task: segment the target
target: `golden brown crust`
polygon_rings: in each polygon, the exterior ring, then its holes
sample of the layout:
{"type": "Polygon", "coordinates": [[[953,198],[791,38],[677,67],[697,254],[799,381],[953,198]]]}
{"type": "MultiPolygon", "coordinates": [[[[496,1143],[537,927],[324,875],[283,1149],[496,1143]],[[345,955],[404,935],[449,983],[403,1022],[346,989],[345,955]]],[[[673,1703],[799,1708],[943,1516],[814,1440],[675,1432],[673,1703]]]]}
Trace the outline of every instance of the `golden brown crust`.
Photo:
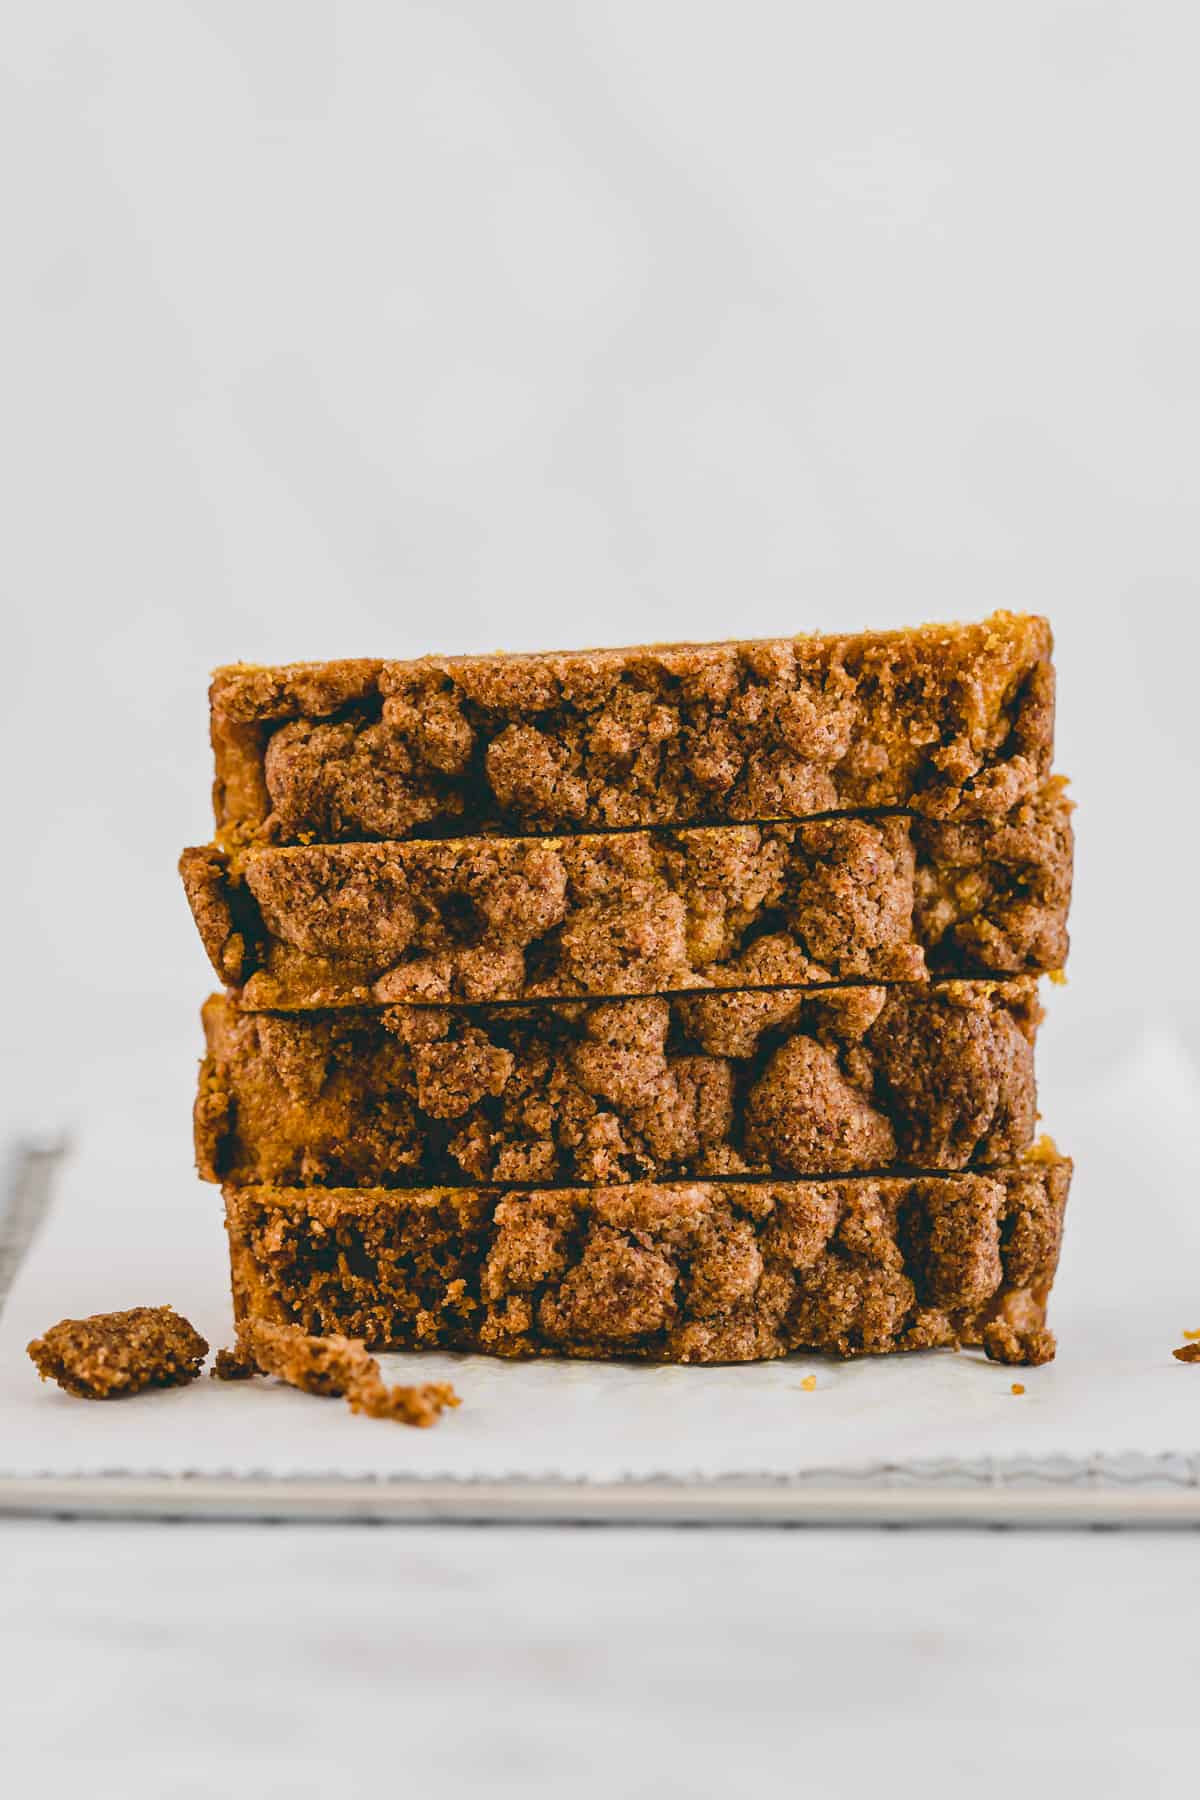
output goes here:
{"type": "Polygon", "coordinates": [[[453,831],[580,831],[670,823],[797,818],[849,808],[910,807],[931,817],[1001,817],[1033,792],[1049,772],[1052,753],[1054,694],[1050,628],[1044,619],[1004,613],[979,623],[898,632],[548,654],[218,669],[211,687],[217,829],[221,843],[382,840],[453,831]]]}
{"type": "Polygon", "coordinates": [[[1010,1162],[1031,1146],[1037,1121],[1032,1046],[1041,1015],[1034,978],[1015,981],[733,993],[468,1008],[398,1007],[295,1015],[243,1013],[225,996],[213,996],[203,1010],[208,1044],[195,1113],[197,1161],[208,1180],[309,1185],[613,1182],[754,1173],[786,1175],[904,1167],[953,1169],[1010,1162]]]}
{"type": "Polygon", "coordinates": [[[314,1334],[347,1333],[378,1349],[439,1347],[515,1356],[629,1357],[662,1362],[745,1362],[811,1349],[843,1356],[982,1343],[995,1325],[1041,1334],[1057,1260],[1072,1165],[1061,1159],[979,1174],[938,1177],[841,1177],[804,1182],[702,1183],[545,1191],[233,1188],[225,1189],[235,1311],[240,1322],[265,1320],[314,1334]]]}
{"type": "Polygon", "coordinates": [[[1057,970],[1065,962],[1072,862],[1071,809],[1062,783],[1053,782],[1003,820],[949,825],[894,816],[537,839],[481,838],[255,849],[231,860],[212,848],[185,850],[179,867],[197,925],[216,972],[250,1009],[287,1010],[409,1000],[422,1003],[661,993],[690,989],[819,984],[852,978],[905,982],[935,973],[974,974],[1057,970]]]}
{"type": "Polygon", "coordinates": [[[52,1379],[67,1392],[83,1399],[110,1399],[134,1394],[147,1389],[180,1385],[196,1379],[210,1347],[188,1322],[168,1306],[136,1309],[61,1321],[26,1347],[42,1379],[52,1379]]]}

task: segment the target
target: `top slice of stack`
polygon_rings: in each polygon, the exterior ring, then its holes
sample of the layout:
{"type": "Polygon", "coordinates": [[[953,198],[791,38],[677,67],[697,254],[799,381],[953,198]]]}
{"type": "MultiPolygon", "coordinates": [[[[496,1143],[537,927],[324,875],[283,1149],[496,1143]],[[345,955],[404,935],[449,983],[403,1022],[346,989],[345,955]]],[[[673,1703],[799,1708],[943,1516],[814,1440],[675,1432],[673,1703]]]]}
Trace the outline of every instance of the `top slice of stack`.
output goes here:
{"type": "MultiPolygon", "coordinates": [[[[327,1330],[387,1317],[387,1339],[699,1359],[817,1345],[874,1349],[1028,1336],[1040,1328],[1058,1243],[1051,1235],[1032,1260],[996,1231],[1014,1181],[1052,1185],[1059,1220],[1070,1165],[1033,1147],[1034,1096],[1010,1117],[1006,1083],[1019,1040],[1006,1022],[1014,990],[948,988],[926,1008],[884,1011],[888,984],[1056,972],[1064,961],[1073,845],[1064,783],[1052,775],[1054,678],[1047,621],[1004,613],[980,624],[748,643],[220,669],[211,688],[217,842],[180,863],[197,925],[230,998],[213,1014],[197,1119],[205,1174],[226,1183],[238,1310],[327,1330]],[[465,1175],[487,1217],[502,1199],[493,1185],[516,1140],[560,1145],[526,1164],[562,1182],[595,1167],[564,1212],[577,1221],[547,1265],[477,1271],[468,1284],[492,1321],[484,1331],[448,1292],[385,1306],[388,1254],[410,1269],[418,1212],[372,1209],[396,1221],[391,1251],[353,1272],[362,1206],[330,1183],[353,1171],[359,1194],[465,1175]],[[843,1173],[812,1206],[820,1228],[779,1230],[800,1204],[796,1160],[766,1161],[750,1137],[767,1088],[797,1116],[774,1121],[774,1142],[805,1141],[807,1181],[846,1171],[845,1096],[887,1118],[901,1105],[896,1059],[845,1028],[847,981],[877,984],[863,1019],[911,1019],[902,1059],[906,1088],[940,1070],[929,1100],[957,1123],[1009,1117],[1006,1131],[979,1134],[970,1171],[956,1175],[954,1281],[947,1281],[938,1182],[964,1163],[932,1149],[920,1180],[843,1173]],[[641,1012],[564,1012],[563,1000],[675,995],[696,989],[779,990],[778,1024],[719,1069],[694,1015],[663,1010],[651,1081],[641,1012]],[[700,1209],[727,1234],[751,1233],[722,1281],[677,1252],[700,1209]],[[621,1236],[612,1180],[628,1183],[663,1229],[621,1236]],[[272,1256],[323,1193],[320,1231],[299,1258],[290,1237],[287,1284],[272,1256]],[[719,1092],[723,1106],[708,1155],[690,1152],[700,1095],[719,1092]],[[269,1134],[286,1113],[289,1152],[247,1155],[240,1119],[269,1134]],[[422,1096],[429,1039],[449,1088],[434,1122],[422,1096]],[[564,1329],[564,1294],[583,1283],[587,1329],[564,1329]],[[960,1061],[945,1022],[979,1019],[960,1061]],[[805,1011],[798,989],[829,988],[825,1012],[805,1011]],[[361,1013],[362,1024],[333,1028],[330,1008],[361,1013]],[[453,1017],[456,1006],[485,1001],[493,1011],[453,1017]],[[496,1005],[524,1003],[510,1028],[496,1005]],[[749,1172],[768,1186],[721,1185],[749,1172]]],[[[527,1174],[504,1193],[503,1206],[542,1204],[527,1174]]],[[[917,1118],[905,1129],[914,1148],[942,1141],[917,1118]]]]}
{"type": "Polygon", "coordinates": [[[223,844],[334,842],[458,834],[593,831],[651,825],[798,819],[836,810],[900,807],[938,818],[998,818],[1034,792],[1051,770],[1054,704],[1051,631],[1044,618],[1004,613],[979,624],[925,627],[912,631],[546,654],[351,661],[266,668],[235,666],[217,671],[211,689],[217,833],[223,844]]]}

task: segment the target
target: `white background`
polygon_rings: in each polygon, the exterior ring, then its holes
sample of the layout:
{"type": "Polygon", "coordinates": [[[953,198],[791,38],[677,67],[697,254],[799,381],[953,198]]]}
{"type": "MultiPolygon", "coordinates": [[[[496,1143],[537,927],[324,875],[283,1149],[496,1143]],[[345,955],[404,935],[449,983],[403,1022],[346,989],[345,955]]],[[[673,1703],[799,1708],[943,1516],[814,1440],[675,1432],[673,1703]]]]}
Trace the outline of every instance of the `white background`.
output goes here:
{"type": "MultiPolygon", "coordinates": [[[[0,753],[5,774],[3,1119],[77,1122],[134,1094],[185,1110],[207,972],[173,873],[178,849],[208,836],[205,684],[213,663],[777,633],[979,615],[1000,606],[1049,612],[1060,639],[1060,765],[1074,777],[1080,836],[1072,986],[1053,998],[1042,1063],[1044,1110],[1110,1078],[1136,1045],[1176,1073],[1199,1054],[1196,855],[1200,270],[1196,233],[1198,14],[1190,4],[845,0],[495,0],[320,4],[313,0],[40,0],[1,17],[0,586],[4,608],[0,753]]],[[[1069,1591],[1039,1584],[1029,1600],[1067,1663],[1069,1591]]],[[[916,1654],[929,1575],[906,1580],[913,1621],[894,1623],[896,1656],[916,1654]]],[[[51,1537],[72,1560],[112,1539],[51,1537]]],[[[786,1538],[769,1555],[815,1559],[814,1541],[786,1538]]],[[[51,1733],[37,1743],[65,1769],[74,1753],[51,1733]]],[[[1149,1705],[1148,1664],[1134,1662],[1131,1690],[1149,1705]]],[[[768,1732],[765,1770],[794,1767],[768,1732]]],[[[1182,1599],[1196,1550],[1175,1548],[1182,1599]]],[[[333,1537],[320,1567],[336,1608],[333,1537]]],[[[892,1540],[910,1574],[916,1540],[892,1540]]]]}

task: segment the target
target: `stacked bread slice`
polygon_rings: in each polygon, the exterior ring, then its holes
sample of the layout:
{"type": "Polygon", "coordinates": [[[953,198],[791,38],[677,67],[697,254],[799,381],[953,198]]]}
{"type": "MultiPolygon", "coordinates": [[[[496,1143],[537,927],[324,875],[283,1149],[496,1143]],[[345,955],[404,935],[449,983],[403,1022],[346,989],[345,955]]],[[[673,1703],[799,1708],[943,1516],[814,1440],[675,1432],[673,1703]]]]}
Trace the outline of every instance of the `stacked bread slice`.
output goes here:
{"type": "Polygon", "coordinates": [[[200,1173],[224,1186],[236,1315],[363,1337],[373,1345],[723,1363],[816,1349],[848,1354],[966,1343],[1010,1361],[1041,1361],[1054,1350],[1045,1322],[1071,1167],[1037,1131],[1038,977],[1062,971],[1073,862],[1069,800],[1052,770],[1054,682],[1047,622],[1005,613],[980,624],[861,635],[568,653],[226,668],[212,682],[217,843],[184,853],[180,868],[196,922],[225,992],[209,1000],[195,1128],[200,1173]]]}

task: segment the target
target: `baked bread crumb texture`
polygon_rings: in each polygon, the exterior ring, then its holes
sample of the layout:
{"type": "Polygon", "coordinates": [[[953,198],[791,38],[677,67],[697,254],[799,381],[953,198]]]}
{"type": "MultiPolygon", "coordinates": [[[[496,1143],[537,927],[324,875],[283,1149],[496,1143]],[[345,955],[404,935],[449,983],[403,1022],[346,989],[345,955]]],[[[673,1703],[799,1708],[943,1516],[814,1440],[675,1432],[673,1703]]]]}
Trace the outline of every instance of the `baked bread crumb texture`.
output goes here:
{"type": "Polygon", "coordinates": [[[222,991],[208,999],[194,1126],[198,1170],[224,1189],[238,1339],[217,1370],[230,1379],[264,1366],[310,1390],[364,1391],[357,1345],[716,1363],[815,1351],[842,1356],[969,1344],[998,1362],[1033,1367],[1055,1354],[1046,1319],[1072,1166],[1040,1132],[1035,1069],[1041,976],[1063,979],[1073,864],[1072,802],[1053,766],[1054,672],[1048,622],[1007,612],[978,623],[906,631],[574,652],[223,668],[212,679],[215,841],[181,855],[183,888],[222,991]]]}
{"type": "MultiPolygon", "coordinates": [[[[192,1382],[198,1377],[210,1346],[187,1320],[166,1305],[62,1320],[26,1347],[43,1380],[53,1380],[67,1393],[83,1399],[109,1400],[192,1382]]],[[[270,1374],[308,1393],[345,1396],[353,1412],[421,1427],[433,1425],[445,1409],[460,1404],[452,1385],[389,1386],[363,1344],[339,1335],[317,1340],[291,1325],[249,1320],[239,1326],[236,1350],[218,1350],[211,1373],[225,1382],[270,1374]]]]}
{"type": "MultiPolygon", "coordinates": [[[[1053,765],[1055,676],[1047,621],[1005,612],[975,624],[740,643],[219,669],[210,688],[215,838],[181,855],[183,889],[221,990],[207,1001],[194,1128],[199,1173],[223,1188],[236,1330],[211,1370],[224,1383],[268,1377],[374,1417],[426,1428],[459,1402],[449,1384],[389,1385],[372,1351],[429,1349],[692,1364],[736,1364],[802,1352],[840,1357],[971,1347],[991,1361],[1033,1370],[1056,1354],[1047,1316],[1073,1167],[1040,1132],[1035,1066],[1041,979],[1064,980],[1073,866],[1072,801],[1053,765]]],[[[194,1382],[209,1352],[207,1342],[169,1306],[62,1321],[28,1347],[39,1373],[78,1397],[107,1399],[194,1382]]]]}

